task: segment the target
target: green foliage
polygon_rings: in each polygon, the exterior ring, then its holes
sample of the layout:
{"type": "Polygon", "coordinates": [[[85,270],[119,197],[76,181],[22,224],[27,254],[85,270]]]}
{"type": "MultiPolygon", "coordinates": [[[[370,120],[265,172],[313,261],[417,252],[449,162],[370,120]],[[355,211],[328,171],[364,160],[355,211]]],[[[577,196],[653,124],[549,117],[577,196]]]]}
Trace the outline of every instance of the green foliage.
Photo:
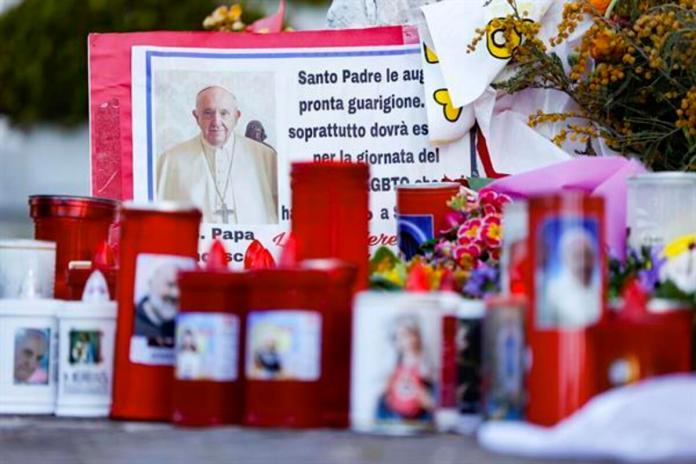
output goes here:
{"type": "MultiPolygon", "coordinates": [[[[87,69],[87,35],[93,32],[120,32],[162,30],[201,30],[201,21],[221,2],[213,0],[166,1],[162,0],[24,0],[0,16],[0,114],[8,115],[13,124],[26,127],[39,122],[50,122],[70,126],[84,121],[88,113],[87,69]]],[[[245,21],[251,21],[259,16],[245,6],[245,21]]]]}

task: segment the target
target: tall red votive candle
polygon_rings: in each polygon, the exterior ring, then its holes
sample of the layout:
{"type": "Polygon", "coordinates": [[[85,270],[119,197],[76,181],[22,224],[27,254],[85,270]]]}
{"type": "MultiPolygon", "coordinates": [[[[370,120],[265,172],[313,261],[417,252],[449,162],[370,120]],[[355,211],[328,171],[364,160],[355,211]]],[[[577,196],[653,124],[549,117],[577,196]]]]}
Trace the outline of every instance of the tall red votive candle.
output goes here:
{"type": "Polygon", "coordinates": [[[246,322],[245,359],[245,411],[244,424],[249,426],[302,428],[321,427],[323,423],[322,411],[323,363],[322,354],[329,335],[327,331],[327,293],[325,289],[329,283],[326,273],[314,270],[290,269],[271,269],[251,272],[250,282],[249,307],[246,322]]]}
{"type": "Polygon", "coordinates": [[[36,239],[56,242],[56,256],[55,299],[67,299],[71,296],[68,281],[69,262],[74,261],[90,261],[100,245],[108,240],[110,230],[116,219],[117,201],[100,198],[57,195],[35,195],[29,197],[30,214],[33,219],[35,228],[34,234],[36,239]]]}
{"type": "Polygon", "coordinates": [[[118,316],[112,412],[114,418],[149,420],[168,420],[171,416],[171,394],[175,353],[174,348],[175,320],[179,304],[178,271],[195,269],[201,216],[200,211],[191,206],[167,202],[150,204],[126,204],[121,209],[120,271],[117,284],[118,316]]]}
{"type": "Polygon", "coordinates": [[[357,266],[358,271],[355,289],[367,288],[368,278],[369,200],[368,193],[369,168],[366,164],[334,162],[316,163],[293,163],[291,176],[292,198],[292,232],[297,244],[297,260],[328,258],[336,258],[357,266]]]}
{"type": "Polygon", "coordinates": [[[568,192],[563,194],[532,198],[529,202],[529,219],[527,287],[530,298],[530,314],[527,320],[528,343],[531,350],[531,367],[527,377],[527,384],[529,401],[526,414],[528,420],[537,424],[552,425],[573,413],[597,392],[594,348],[589,328],[597,325],[604,315],[606,274],[604,202],[602,198],[590,197],[580,192],[568,192]]]}

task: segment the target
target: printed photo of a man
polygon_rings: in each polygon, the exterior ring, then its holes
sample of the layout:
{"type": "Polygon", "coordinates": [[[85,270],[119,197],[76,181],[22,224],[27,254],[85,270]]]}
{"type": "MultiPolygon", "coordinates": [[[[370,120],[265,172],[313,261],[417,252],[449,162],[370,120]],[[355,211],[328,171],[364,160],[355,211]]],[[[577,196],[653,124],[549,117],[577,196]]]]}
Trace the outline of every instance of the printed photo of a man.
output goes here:
{"type": "Polygon", "coordinates": [[[49,342],[50,330],[45,330],[30,328],[18,330],[15,335],[14,370],[14,384],[47,385],[49,382],[49,368],[48,364],[50,352],[50,346],[49,342]]]}
{"type": "Polygon", "coordinates": [[[174,347],[175,320],[177,313],[179,301],[179,289],[177,283],[178,268],[175,262],[165,262],[154,268],[148,280],[148,291],[138,302],[136,308],[134,331],[134,335],[146,337],[150,345],[174,347]]]}
{"type": "Polygon", "coordinates": [[[158,199],[193,203],[203,211],[203,222],[226,224],[278,224],[277,201],[277,155],[275,150],[265,142],[267,137],[260,121],[251,121],[243,134],[236,130],[242,114],[237,98],[233,92],[221,86],[209,86],[199,90],[193,103],[191,123],[197,126],[199,133],[192,138],[184,141],[165,151],[158,157],[156,182],[158,199]]]}

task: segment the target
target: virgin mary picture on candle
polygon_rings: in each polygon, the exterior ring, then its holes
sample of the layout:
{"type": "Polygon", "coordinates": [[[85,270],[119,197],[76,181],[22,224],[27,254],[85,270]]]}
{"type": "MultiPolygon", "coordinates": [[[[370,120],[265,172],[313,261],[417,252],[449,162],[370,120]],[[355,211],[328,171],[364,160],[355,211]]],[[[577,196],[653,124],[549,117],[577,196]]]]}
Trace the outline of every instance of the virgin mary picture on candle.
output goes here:
{"type": "Polygon", "coordinates": [[[430,420],[436,405],[434,394],[433,369],[427,359],[422,331],[418,319],[413,315],[401,315],[394,321],[393,344],[396,354],[396,361],[384,387],[384,391],[379,400],[376,413],[378,420],[400,419],[405,420],[430,420]]]}

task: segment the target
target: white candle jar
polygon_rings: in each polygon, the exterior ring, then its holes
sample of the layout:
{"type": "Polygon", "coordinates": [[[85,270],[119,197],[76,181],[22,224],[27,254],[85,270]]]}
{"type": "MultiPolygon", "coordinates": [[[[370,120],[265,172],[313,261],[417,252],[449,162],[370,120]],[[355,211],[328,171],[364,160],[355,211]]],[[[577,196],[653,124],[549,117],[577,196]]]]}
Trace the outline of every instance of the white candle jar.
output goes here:
{"type": "Polygon", "coordinates": [[[62,301],[45,299],[5,299],[0,301],[0,413],[13,414],[52,414],[55,409],[56,392],[57,326],[55,315],[62,305],[62,301]]]}
{"type": "Polygon", "coordinates": [[[351,399],[351,423],[353,428],[358,431],[399,435],[410,434],[433,429],[440,406],[443,346],[443,317],[455,314],[461,300],[457,294],[443,292],[425,293],[391,292],[362,292],[356,296],[352,340],[351,399]]]}
{"type": "Polygon", "coordinates": [[[52,298],[54,290],[56,247],[54,242],[31,240],[0,240],[0,298],[9,299],[28,297],[39,298],[52,298]]]}
{"type": "Polygon", "coordinates": [[[696,173],[671,172],[641,174],[628,179],[627,218],[629,230],[629,243],[631,247],[637,250],[644,246],[666,246],[673,240],[685,235],[696,234],[696,173]]]}
{"type": "Polygon", "coordinates": [[[59,359],[58,394],[55,415],[77,417],[108,417],[110,409],[113,378],[113,369],[115,334],[117,307],[114,301],[77,301],[65,303],[58,314],[58,320],[60,339],[59,359]]]}

